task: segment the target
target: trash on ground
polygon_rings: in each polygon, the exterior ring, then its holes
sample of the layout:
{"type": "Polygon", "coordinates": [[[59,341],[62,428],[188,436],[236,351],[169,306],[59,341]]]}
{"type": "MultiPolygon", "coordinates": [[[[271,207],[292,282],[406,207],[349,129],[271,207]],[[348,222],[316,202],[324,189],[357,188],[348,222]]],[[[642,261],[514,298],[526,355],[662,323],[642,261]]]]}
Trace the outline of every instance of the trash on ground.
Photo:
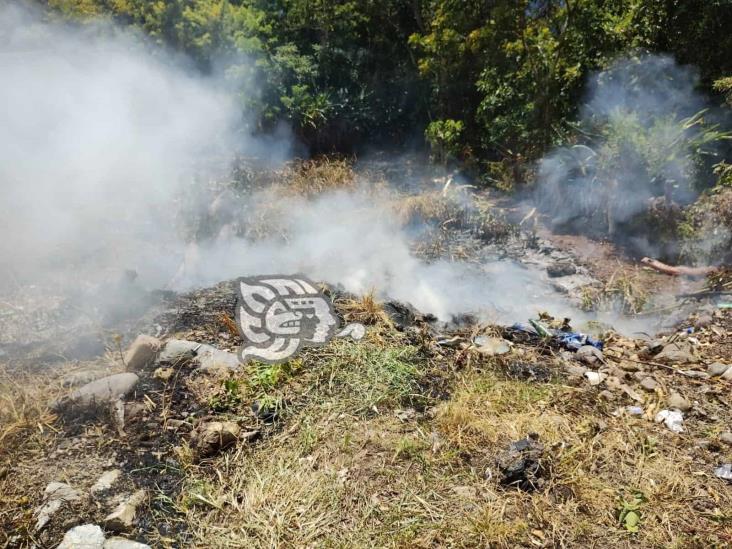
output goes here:
{"type": "Polygon", "coordinates": [[[717,477],[725,480],[732,481],[732,463],[727,463],[715,468],[714,473],[717,477]]]}
{"type": "Polygon", "coordinates": [[[683,424],[683,413],[677,410],[661,410],[655,417],[655,421],[659,423],[663,422],[670,431],[677,433],[681,433],[684,431],[683,424]]]}

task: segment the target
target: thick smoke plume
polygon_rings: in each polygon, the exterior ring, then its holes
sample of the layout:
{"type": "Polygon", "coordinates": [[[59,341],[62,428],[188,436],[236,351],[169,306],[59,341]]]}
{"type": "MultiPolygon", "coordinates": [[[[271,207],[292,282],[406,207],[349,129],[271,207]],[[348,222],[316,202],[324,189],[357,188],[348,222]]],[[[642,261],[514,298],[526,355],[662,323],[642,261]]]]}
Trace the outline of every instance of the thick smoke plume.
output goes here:
{"type": "Polygon", "coordinates": [[[550,214],[554,226],[599,236],[608,235],[629,246],[637,253],[653,255],[676,252],[675,243],[662,250],[658,239],[649,239],[646,235],[659,236],[647,214],[654,212],[658,226],[671,227],[677,221],[680,208],[692,202],[700,193],[699,158],[715,158],[714,143],[704,141],[713,116],[706,110],[706,100],[697,92],[698,76],[693,68],[680,66],[669,56],[643,55],[621,59],[609,68],[590,78],[587,100],[580,112],[580,127],[583,137],[578,144],[559,147],[541,161],[539,167],[537,201],[550,214]]]}

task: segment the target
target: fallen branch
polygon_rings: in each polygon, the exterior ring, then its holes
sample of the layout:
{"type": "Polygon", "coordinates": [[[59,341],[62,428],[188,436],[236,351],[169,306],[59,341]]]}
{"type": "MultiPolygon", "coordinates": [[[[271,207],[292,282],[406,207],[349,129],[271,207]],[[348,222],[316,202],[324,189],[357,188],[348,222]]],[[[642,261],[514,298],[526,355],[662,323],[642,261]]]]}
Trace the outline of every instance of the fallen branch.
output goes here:
{"type": "Polygon", "coordinates": [[[694,278],[698,278],[705,277],[717,271],[719,267],[699,267],[677,266],[670,266],[652,258],[644,257],[640,262],[659,272],[672,276],[682,276],[694,278]]]}

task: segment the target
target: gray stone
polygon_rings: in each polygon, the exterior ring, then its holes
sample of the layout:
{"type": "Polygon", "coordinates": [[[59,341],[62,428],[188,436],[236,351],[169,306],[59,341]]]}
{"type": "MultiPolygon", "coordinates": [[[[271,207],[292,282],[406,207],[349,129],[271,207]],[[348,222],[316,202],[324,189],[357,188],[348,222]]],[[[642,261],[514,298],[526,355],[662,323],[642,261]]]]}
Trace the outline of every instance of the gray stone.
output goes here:
{"type": "Polygon", "coordinates": [[[647,377],[642,380],[640,384],[643,389],[649,392],[654,392],[659,386],[657,381],[650,377],[647,377]]]}
{"type": "Polygon", "coordinates": [[[570,363],[565,363],[567,364],[562,364],[562,368],[566,374],[570,377],[578,378],[583,377],[585,373],[589,370],[584,367],[575,365],[570,363]]]}
{"type": "Polygon", "coordinates": [[[553,279],[552,286],[558,291],[567,294],[571,294],[577,291],[581,288],[597,284],[596,280],[586,275],[578,274],[564,276],[553,279]]]}
{"type": "Polygon", "coordinates": [[[106,491],[110,489],[119,478],[121,475],[121,470],[117,469],[113,469],[102,474],[90,490],[92,494],[98,494],[106,491]]]}
{"type": "Polygon", "coordinates": [[[143,335],[139,335],[127,350],[124,356],[124,362],[128,371],[139,371],[143,369],[154,362],[156,356],[161,347],[161,341],[151,336],[143,335]]]}
{"type": "Polygon", "coordinates": [[[212,351],[203,353],[203,355],[199,354],[196,359],[199,365],[198,370],[205,372],[220,370],[229,370],[238,369],[241,364],[237,355],[233,353],[226,351],[215,349],[212,351]]]}
{"type": "Polygon", "coordinates": [[[711,377],[721,376],[726,373],[726,371],[730,368],[729,365],[724,364],[719,362],[715,362],[707,366],[707,371],[711,377]]]}
{"type": "Polygon", "coordinates": [[[732,366],[725,371],[725,373],[720,376],[720,378],[726,381],[732,381],[732,366]]]}
{"type": "Polygon", "coordinates": [[[100,405],[111,404],[122,398],[132,392],[139,380],[136,374],[127,372],[113,375],[105,377],[87,384],[72,393],[68,396],[57,400],[51,403],[51,408],[55,411],[59,411],[69,406],[84,408],[100,405]]]}
{"type": "Polygon", "coordinates": [[[575,266],[571,263],[563,261],[558,261],[546,267],[547,273],[550,278],[555,278],[567,276],[576,274],[577,270],[575,266]]]}
{"type": "Polygon", "coordinates": [[[44,528],[54,514],[64,507],[69,502],[78,502],[81,498],[81,493],[67,484],[59,482],[50,482],[44,490],[44,499],[42,504],[35,512],[36,521],[35,530],[37,532],[44,528]]]}
{"type": "Polygon", "coordinates": [[[191,440],[196,450],[199,457],[208,457],[214,455],[220,451],[236,444],[242,429],[236,423],[230,422],[201,422],[191,435],[191,440]]]}
{"type": "Polygon", "coordinates": [[[57,549],[103,549],[105,542],[105,536],[102,530],[99,526],[91,524],[84,524],[86,525],[77,526],[66,532],[62,542],[58,545],[57,549]]]}
{"type": "Polygon", "coordinates": [[[175,339],[172,339],[167,341],[156,359],[160,363],[176,364],[183,363],[193,360],[196,356],[199,350],[213,349],[213,347],[203,344],[191,341],[175,339]]]}
{"type": "Polygon", "coordinates": [[[719,435],[719,440],[724,443],[728,445],[732,445],[732,432],[724,432],[719,435]]]}
{"type": "Polygon", "coordinates": [[[61,379],[62,386],[67,387],[75,387],[86,384],[105,376],[109,374],[107,371],[99,369],[90,369],[88,370],[83,370],[74,372],[64,375],[61,379]]]}
{"type": "Polygon", "coordinates": [[[679,363],[683,364],[688,363],[695,363],[699,361],[695,354],[692,345],[687,341],[680,341],[666,344],[662,351],[656,355],[655,360],[664,360],[671,363],[679,363]]]}
{"type": "Polygon", "coordinates": [[[114,537],[106,540],[104,544],[103,549],[152,549],[149,545],[137,542],[123,538],[119,537],[114,537]]]}
{"type": "Polygon", "coordinates": [[[575,354],[575,356],[579,361],[591,366],[595,365],[599,363],[603,362],[604,358],[603,352],[591,345],[585,345],[580,347],[575,354]]]}
{"type": "Polygon", "coordinates": [[[104,524],[107,529],[116,532],[131,532],[135,524],[138,507],[147,499],[147,494],[145,490],[138,490],[127,499],[118,505],[104,520],[104,524]]]}
{"type": "Polygon", "coordinates": [[[647,345],[647,350],[652,354],[660,353],[658,352],[662,351],[666,343],[663,339],[656,339],[651,341],[647,345]]]}
{"type": "Polygon", "coordinates": [[[685,412],[691,409],[691,403],[677,392],[673,392],[667,399],[667,404],[669,409],[677,409],[683,412],[685,412]]]}

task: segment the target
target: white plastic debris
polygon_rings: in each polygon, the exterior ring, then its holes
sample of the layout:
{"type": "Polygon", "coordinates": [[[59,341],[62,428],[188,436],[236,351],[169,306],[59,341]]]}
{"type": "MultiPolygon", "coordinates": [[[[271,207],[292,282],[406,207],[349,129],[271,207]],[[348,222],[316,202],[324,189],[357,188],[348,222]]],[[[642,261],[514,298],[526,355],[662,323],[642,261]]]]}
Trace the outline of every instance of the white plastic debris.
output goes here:
{"type": "Polygon", "coordinates": [[[643,408],[639,406],[628,406],[627,405],[626,410],[629,415],[636,416],[641,416],[645,413],[644,412],[643,408]]]}
{"type": "Polygon", "coordinates": [[[719,467],[714,470],[714,474],[718,477],[723,479],[732,481],[732,463],[726,463],[719,467]]]}
{"type": "Polygon", "coordinates": [[[605,379],[606,375],[600,373],[591,371],[588,371],[583,374],[588,380],[591,386],[598,385],[605,379]]]}
{"type": "Polygon", "coordinates": [[[659,423],[663,422],[669,430],[676,433],[680,433],[684,431],[683,424],[683,414],[678,410],[661,410],[655,417],[655,421],[659,423]]]}

